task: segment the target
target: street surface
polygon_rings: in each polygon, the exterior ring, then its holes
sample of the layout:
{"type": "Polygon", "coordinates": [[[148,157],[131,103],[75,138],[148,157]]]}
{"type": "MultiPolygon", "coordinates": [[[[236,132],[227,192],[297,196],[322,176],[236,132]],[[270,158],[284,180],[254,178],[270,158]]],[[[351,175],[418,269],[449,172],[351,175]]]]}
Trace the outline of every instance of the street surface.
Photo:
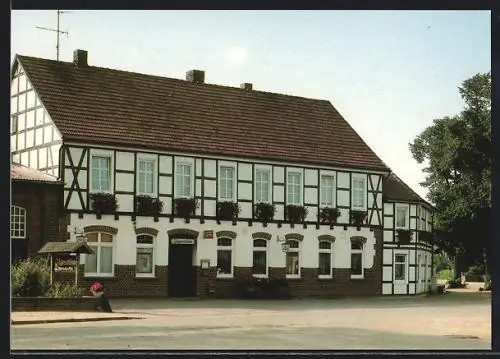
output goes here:
{"type": "Polygon", "coordinates": [[[222,350],[227,349],[245,349],[249,350],[270,349],[299,350],[311,349],[364,350],[375,349],[398,350],[416,349],[426,350],[491,349],[491,294],[457,291],[444,295],[391,298],[313,299],[282,301],[137,299],[110,300],[115,314],[134,316],[142,319],[90,322],[12,325],[11,349],[127,349],[136,350],[159,349],[163,350],[196,349],[222,350]]]}

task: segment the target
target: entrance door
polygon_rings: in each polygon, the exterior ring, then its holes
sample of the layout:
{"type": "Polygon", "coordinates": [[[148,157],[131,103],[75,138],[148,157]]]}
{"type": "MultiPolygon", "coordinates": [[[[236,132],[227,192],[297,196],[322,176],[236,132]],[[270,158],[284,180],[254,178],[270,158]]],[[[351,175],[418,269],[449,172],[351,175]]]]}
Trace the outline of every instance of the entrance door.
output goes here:
{"type": "Polygon", "coordinates": [[[171,297],[190,297],[196,295],[196,284],[195,269],[193,266],[193,254],[194,244],[184,244],[180,241],[172,243],[170,239],[169,249],[168,270],[168,295],[171,297]]]}

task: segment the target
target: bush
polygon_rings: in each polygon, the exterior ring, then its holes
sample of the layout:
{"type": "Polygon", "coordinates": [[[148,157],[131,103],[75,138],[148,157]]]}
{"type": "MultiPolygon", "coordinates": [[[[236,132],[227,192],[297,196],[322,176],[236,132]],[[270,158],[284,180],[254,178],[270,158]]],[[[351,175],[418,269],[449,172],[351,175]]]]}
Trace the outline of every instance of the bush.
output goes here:
{"type": "Polygon", "coordinates": [[[50,266],[45,258],[29,258],[19,262],[11,267],[11,282],[12,296],[33,297],[44,296],[50,287],[50,266]]]}
{"type": "Polygon", "coordinates": [[[50,297],[63,298],[75,298],[83,296],[83,289],[75,287],[73,284],[67,284],[63,283],[55,282],[51,288],[47,291],[46,296],[50,297]]]}
{"type": "Polygon", "coordinates": [[[465,288],[466,285],[461,283],[461,279],[460,278],[456,278],[456,279],[449,280],[445,283],[447,283],[449,288],[465,288]]]}
{"type": "Polygon", "coordinates": [[[437,279],[444,280],[450,280],[454,278],[454,274],[452,269],[443,269],[438,272],[437,273],[437,279]]]}
{"type": "Polygon", "coordinates": [[[485,273],[485,271],[484,264],[478,264],[480,265],[476,265],[470,266],[467,272],[467,274],[472,275],[484,275],[485,273]]]}

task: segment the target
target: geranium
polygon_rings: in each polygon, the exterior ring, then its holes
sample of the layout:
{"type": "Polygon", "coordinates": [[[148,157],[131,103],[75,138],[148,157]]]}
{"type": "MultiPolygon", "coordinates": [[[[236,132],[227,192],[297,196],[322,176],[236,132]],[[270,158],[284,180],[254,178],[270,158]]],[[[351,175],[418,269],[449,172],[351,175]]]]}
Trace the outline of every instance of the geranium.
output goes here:
{"type": "Polygon", "coordinates": [[[95,282],[90,288],[90,293],[91,291],[94,295],[102,292],[104,288],[102,284],[98,282],[95,282]]]}

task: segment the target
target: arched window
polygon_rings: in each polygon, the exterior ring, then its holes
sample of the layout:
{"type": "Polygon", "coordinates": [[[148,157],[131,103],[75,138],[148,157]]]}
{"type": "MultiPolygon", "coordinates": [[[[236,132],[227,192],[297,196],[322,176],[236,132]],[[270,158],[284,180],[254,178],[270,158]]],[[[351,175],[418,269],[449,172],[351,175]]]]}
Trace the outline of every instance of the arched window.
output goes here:
{"type": "Polygon", "coordinates": [[[24,208],[17,206],[11,206],[11,221],[10,225],[11,233],[11,238],[26,238],[26,211],[24,208]]]}
{"type": "Polygon", "coordinates": [[[264,239],[259,238],[253,240],[253,275],[256,276],[267,277],[268,275],[267,255],[268,241],[264,239]]]}
{"type": "Polygon", "coordinates": [[[112,276],[114,272],[114,260],[113,249],[114,237],[112,234],[103,232],[92,232],[86,234],[87,243],[94,253],[94,254],[85,254],[85,267],[84,271],[86,276],[112,276]]]}
{"type": "Polygon", "coordinates": [[[332,278],[332,242],[330,241],[323,240],[319,242],[319,261],[318,274],[320,278],[332,278]]]}
{"type": "Polygon", "coordinates": [[[289,248],[286,253],[286,278],[300,278],[300,242],[297,240],[288,240],[289,248]]]}
{"type": "Polygon", "coordinates": [[[233,239],[226,237],[217,238],[217,277],[233,277],[233,259],[232,261],[233,253],[233,239]]]}
{"type": "Polygon", "coordinates": [[[140,234],[136,236],[136,276],[140,277],[143,276],[154,276],[154,236],[147,234],[140,234]]]}
{"type": "Polygon", "coordinates": [[[363,252],[364,246],[363,242],[351,240],[351,278],[364,278],[364,273],[363,252]]]}

